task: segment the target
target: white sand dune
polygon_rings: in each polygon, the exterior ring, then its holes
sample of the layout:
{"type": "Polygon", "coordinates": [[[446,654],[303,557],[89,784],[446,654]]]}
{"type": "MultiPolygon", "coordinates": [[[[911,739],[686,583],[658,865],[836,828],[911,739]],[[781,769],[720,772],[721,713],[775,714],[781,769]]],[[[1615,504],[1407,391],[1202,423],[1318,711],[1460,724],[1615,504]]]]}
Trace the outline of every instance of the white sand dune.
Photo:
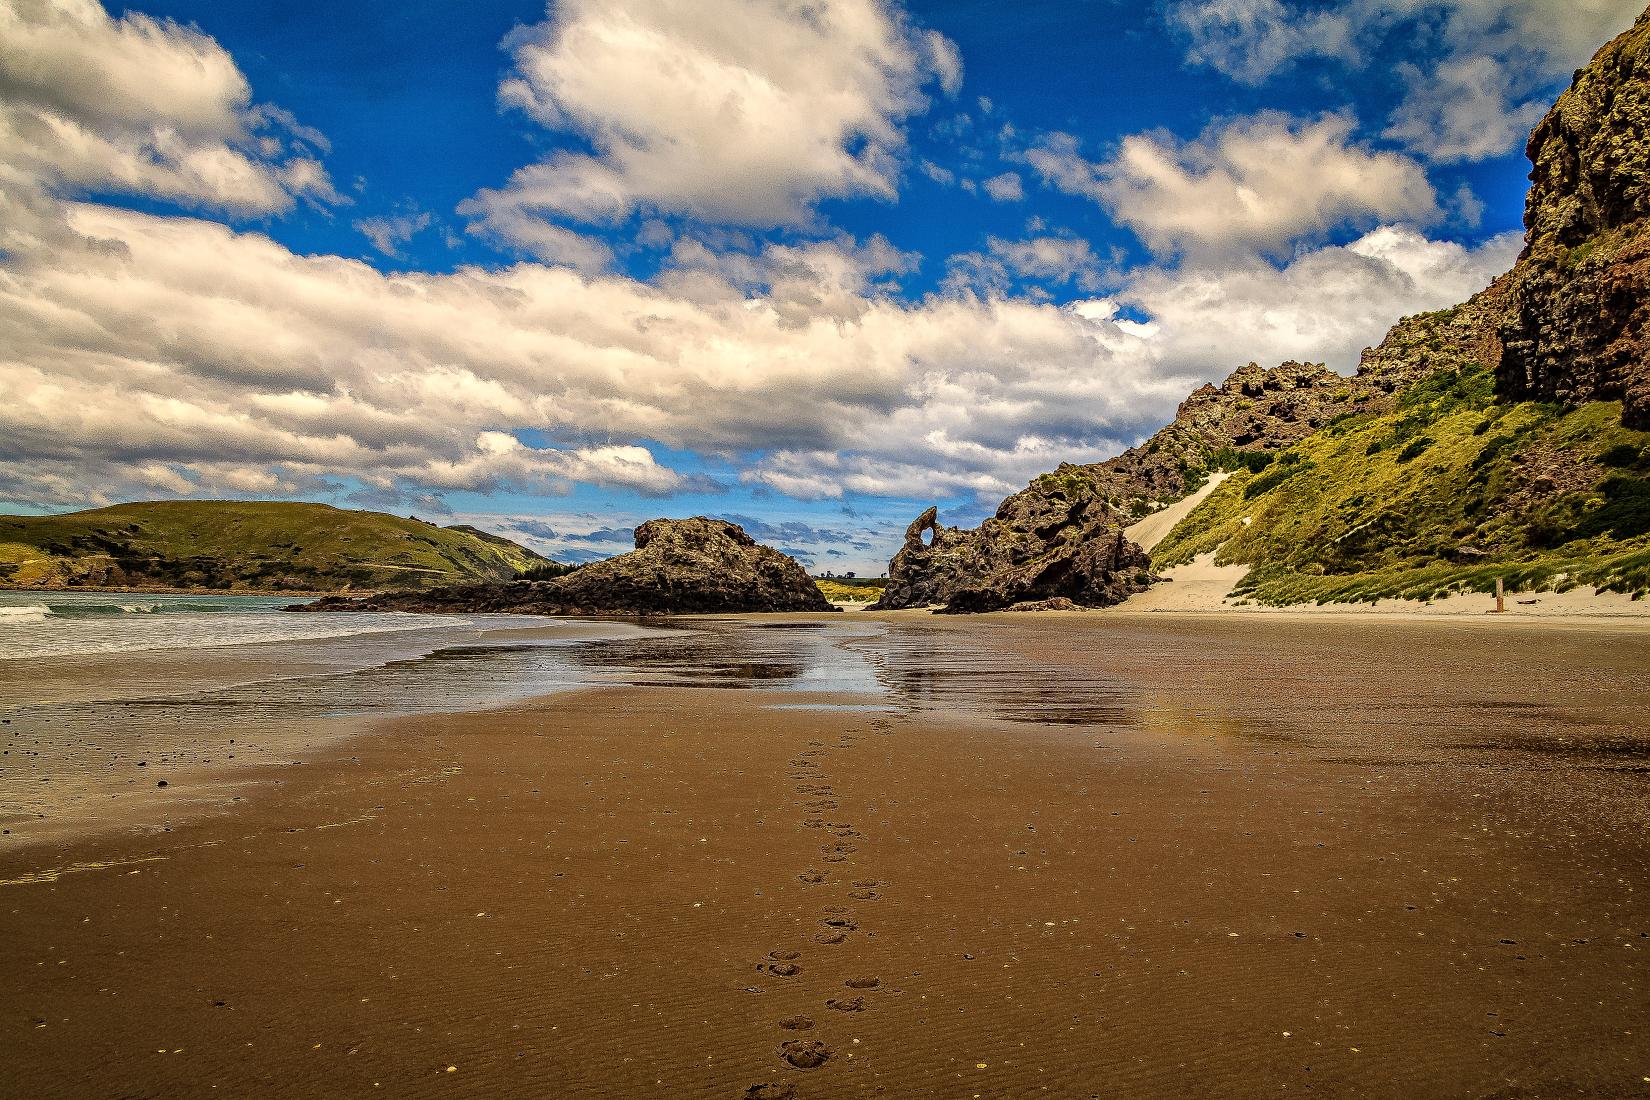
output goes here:
{"type": "Polygon", "coordinates": [[[1209,475],[1208,481],[1200,489],[1177,502],[1141,520],[1127,528],[1125,532],[1128,538],[1148,551],[1154,548],[1180,522],[1230,476],[1230,472],[1217,472],[1209,475]]]}

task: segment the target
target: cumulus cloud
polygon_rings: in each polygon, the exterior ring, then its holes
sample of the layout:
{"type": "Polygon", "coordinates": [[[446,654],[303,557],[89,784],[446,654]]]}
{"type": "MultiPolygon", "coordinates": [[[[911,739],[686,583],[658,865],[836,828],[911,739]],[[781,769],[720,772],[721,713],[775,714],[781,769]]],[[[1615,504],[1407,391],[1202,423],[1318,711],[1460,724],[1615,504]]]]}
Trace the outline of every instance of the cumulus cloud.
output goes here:
{"type": "Polygon", "coordinates": [[[1188,60],[1216,69],[1243,83],[1258,84],[1299,59],[1311,56],[1355,58],[1353,21],[1345,12],[1333,10],[1293,10],[1279,0],[1187,0],[1170,4],[1165,15],[1171,28],[1180,32],[1187,41],[1188,60]]]}
{"type": "MultiPolygon", "coordinates": [[[[657,458],[668,448],[720,459],[750,485],[815,501],[853,495],[998,498],[1060,461],[1099,459],[1151,432],[1190,389],[1248,358],[1349,358],[1401,312],[1455,303],[1510,261],[1511,241],[1471,251],[1389,227],[1344,248],[1302,253],[1282,268],[1251,257],[1112,276],[1113,297],[1064,306],[1006,289],[1015,281],[1096,292],[1099,266],[1086,242],[1038,227],[1024,240],[989,238],[972,275],[914,302],[894,286],[919,260],[879,237],[764,246],[735,232],[641,227],[668,254],[651,282],[601,272],[601,244],[521,207],[516,235],[563,261],[440,274],[388,273],[340,256],[297,254],[260,234],[189,216],[158,216],[64,197],[109,185],[71,179],[47,134],[0,148],[10,179],[29,164],[30,213],[4,208],[5,252],[0,261],[0,499],[66,506],[153,495],[340,495],[437,509],[445,495],[509,491],[553,495],[578,482],[660,496],[719,487],[657,458]],[[61,232],[11,232],[33,216],[61,232]]],[[[772,34],[751,58],[716,38],[702,6],[570,3],[515,45],[530,108],[594,134],[590,86],[573,95],[544,74],[605,64],[600,30],[652,39],[636,11],[683,21],[686,72],[714,68],[739,109],[835,89],[848,102],[883,104],[849,137],[840,120],[865,115],[828,102],[796,175],[762,181],[766,154],[730,152],[740,188],[792,213],[822,193],[817,165],[861,164],[881,133],[894,150],[897,120],[937,54],[878,3],[815,4],[805,10],[861,47],[852,59],[773,50],[773,42],[809,43],[798,8],[749,1],[737,8],[772,34]],[[568,46],[550,30],[595,34],[589,50],[568,46]],[[821,65],[835,75],[793,78],[792,70],[821,65]]],[[[1148,239],[1198,257],[1220,255],[1233,232],[1197,218],[1196,201],[1214,202],[1249,247],[1314,235],[1332,217],[1406,216],[1423,203],[1398,186],[1355,204],[1343,192],[1404,172],[1347,142],[1343,122],[1252,121],[1218,128],[1194,145],[1144,138],[1141,158],[1095,166],[1072,154],[1041,173],[1125,208],[1148,239]],[[1269,152],[1287,157],[1315,189],[1288,193],[1308,213],[1282,211],[1266,190],[1282,184],[1259,163],[1269,152]]],[[[25,9],[43,27],[74,17],[81,49],[158,50],[180,70],[157,69],[150,114],[195,149],[240,155],[290,202],[301,187],[316,188],[320,139],[272,109],[251,107],[244,79],[210,38],[135,15],[117,21],[68,2],[25,9]]],[[[609,115],[616,137],[589,158],[623,185],[624,209],[689,209],[709,187],[718,148],[658,149],[622,131],[623,102],[609,115]],[[690,168],[677,191],[646,190],[666,167],[690,168]]],[[[107,136],[135,124],[72,81],[57,89],[29,65],[64,64],[38,42],[63,40],[63,29],[0,42],[12,102],[107,136]]],[[[594,552],[596,532],[647,517],[616,517],[586,526],[550,525],[568,552],[594,552]]],[[[847,549],[821,529],[780,534],[817,556],[847,549]]],[[[234,186],[195,189],[196,200],[234,211],[234,186]]],[[[365,222],[396,248],[418,227],[365,222]]],[[[814,125],[779,111],[764,124],[814,125]]],[[[0,0],[13,29],[26,18],[0,0]]],[[[127,79],[112,61],[100,80],[127,79]]]]}
{"type": "Polygon", "coordinates": [[[1159,255],[1190,254],[1286,253],[1298,241],[1320,238],[1341,225],[1400,219],[1426,222],[1438,216],[1437,198],[1420,165],[1401,155],[1365,149],[1352,142],[1353,120],[1336,114],[1309,121],[1269,113],[1217,123],[1195,141],[1183,142],[1164,134],[1137,134],[1124,139],[1113,160],[1098,163],[1086,160],[1070,135],[1054,134],[1022,154],[1052,187],[1099,201],[1159,255]]]}
{"type": "Polygon", "coordinates": [[[1210,66],[1243,83],[1257,84],[1305,59],[1328,58],[1359,68],[1377,64],[1387,48],[1400,48],[1413,57],[1400,68],[1407,94],[1391,118],[1388,134],[1421,155],[1444,162],[1489,159],[1517,148],[1548,104],[1553,86],[1582,64],[1609,38],[1630,26],[1642,9],[1641,0],[1349,0],[1326,10],[1321,5],[1279,0],[1173,0],[1166,9],[1168,24],[1183,36],[1190,61],[1210,66]]]}
{"type": "Polygon", "coordinates": [[[1099,284],[1100,264],[1088,241],[1070,236],[1043,235],[1020,240],[989,237],[985,251],[963,253],[950,257],[945,285],[950,289],[1007,293],[1019,280],[1038,284],[1026,292],[1048,297],[1047,288],[1074,286],[1085,291],[1094,291],[1099,284]]]}
{"type": "Polygon", "coordinates": [[[1520,104],[1518,100],[1525,90],[1525,77],[1510,64],[1486,55],[1448,60],[1439,64],[1429,73],[1412,64],[1399,67],[1410,92],[1395,112],[1383,136],[1417,150],[1424,150],[1430,159],[1441,163],[1485,160],[1522,145],[1550,106],[1545,97],[1520,104]]]}
{"type": "Polygon", "coordinates": [[[991,199],[998,202],[1012,202],[1021,201],[1024,197],[1023,184],[1020,176],[1013,172],[1007,172],[984,180],[981,185],[991,199]]]}
{"type": "Polygon", "coordinates": [[[500,102],[555,130],[569,132],[589,143],[593,152],[562,150],[518,171],[501,189],[482,191],[460,209],[483,232],[556,262],[567,260],[568,240],[541,227],[559,220],[590,224],[622,220],[637,212],[681,214],[715,223],[765,227],[803,224],[822,197],[894,198],[904,137],[901,121],[926,105],[921,88],[932,80],[953,92],[961,82],[961,60],[953,44],[933,32],[918,34],[883,0],[706,0],[689,5],[666,0],[562,0],[545,23],[520,30],[507,40],[515,70],[500,88],[500,102]]]}
{"type": "MultiPolygon", "coordinates": [[[[1512,261],[1515,240],[1471,252],[1400,229],[1377,230],[1350,247],[1307,253],[1280,270],[1260,262],[1216,271],[1138,272],[1107,302],[1069,307],[969,290],[912,303],[877,293],[843,293],[903,259],[884,244],[836,242],[758,259],[752,272],[699,267],[661,285],[532,264],[447,275],[385,274],[353,260],[296,255],[262,236],[206,222],[80,204],[66,213],[82,244],[12,257],[0,285],[0,497],[46,504],[79,504],[118,496],[238,491],[274,495],[313,492],[348,481],[399,493],[513,490],[553,494],[578,481],[659,494],[707,486],[658,462],[642,441],[739,460],[745,482],[811,500],[854,494],[998,498],[1059,461],[1101,458],[1154,430],[1193,386],[1226,373],[1238,359],[1327,358],[1343,367],[1400,313],[1456,303],[1512,261]]],[[[1082,245],[1058,239],[995,244],[999,260],[1058,275],[1082,264],[1082,245]]]]}
{"type": "Polygon", "coordinates": [[[1512,266],[1523,243],[1519,234],[1503,234],[1476,248],[1430,240],[1412,228],[1379,227],[1351,244],[1308,252],[1282,269],[1261,263],[1206,270],[1150,271],[1136,275],[1116,297],[1116,302],[1151,318],[1143,333],[1159,355],[1190,372],[1211,377],[1231,368],[1233,354],[1268,365],[1288,359],[1324,362],[1345,374],[1356,367],[1361,350],[1378,340],[1397,318],[1462,302],[1512,266]]]}
{"type": "Polygon", "coordinates": [[[325,202],[341,201],[315,154],[325,142],[283,112],[253,107],[248,83],[228,53],[212,39],[190,28],[133,12],[114,20],[96,0],[0,0],[0,182],[9,190],[72,192],[97,191],[140,195],[242,215],[261,215],[285,211],[299,195],[325,202]]]}

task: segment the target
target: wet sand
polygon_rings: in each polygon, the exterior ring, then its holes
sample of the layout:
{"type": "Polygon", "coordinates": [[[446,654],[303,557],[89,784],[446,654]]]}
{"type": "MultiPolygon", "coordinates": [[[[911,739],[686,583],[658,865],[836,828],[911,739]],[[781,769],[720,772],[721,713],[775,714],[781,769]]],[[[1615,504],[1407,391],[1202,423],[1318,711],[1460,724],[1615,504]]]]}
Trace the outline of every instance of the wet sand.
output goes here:
{"type": "Polygon", "coordinates": [[[1123,617],[917,622],[762,631],[604,654],[618,683],[490,711],[397,718],[335,747],[238,812],[184,822],[165,835],[114,833],[0,850],[0,1096],[793,1096],[1634,1096],[1650,1092],[1650,739],[1650,635],[1626,630],[1123,617]],[[880,692],[786,693],[785,646],[827,638],[874,668],[880,692]]]}

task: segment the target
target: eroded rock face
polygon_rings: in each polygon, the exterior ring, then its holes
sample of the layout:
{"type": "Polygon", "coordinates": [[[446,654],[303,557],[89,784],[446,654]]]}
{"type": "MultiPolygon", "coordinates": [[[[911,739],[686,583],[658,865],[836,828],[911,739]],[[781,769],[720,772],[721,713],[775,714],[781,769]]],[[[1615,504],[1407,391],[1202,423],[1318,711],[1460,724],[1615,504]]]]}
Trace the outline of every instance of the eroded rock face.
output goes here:
{"type": "Polygon", "coordinates": [[[1116,508],[1111,495],[1117,476],[1101,468],[1066,465],[1001,503],[996,515],[971,532],[937,524],[935,509],[929,509],[908,528],[905,545],[890,564],[888,587],[875,610],[939,605],[951,612],[992,612],[1020,603],[1065,598],[1080,606],[1109,606],[1147,587],[1152,580],[1148,555],[1123,535],[1124,518],[1116,508]]]}
{"type": "Polygon", "coordinates": [[[834,610],[802,567],[783,553],[759,544],[736,524],[701,517],[683,520],[654,520],[636,528],[636,551],[585,566],[565,576],[549,580],[443,588],[421,593],[389,593],[358,600],[331,598],[307,606],[309,610],[388,610],[434,612],[498,612],[540,614],[662,613],[730,613],[834,610]]]}
{"type": "Polygon", "coordinates": [[[1511,316],[1503,330],[1505,350],[1498,372],[1498,391],[1509,397],[1576,404],[1596,400],[1622,400],[1626,426],[1650,429],[1650,14],[1648,10],[1632,29],[1604,47],[1535,130],[1527,149],[1533,168],[1525,218],[1528,235],[1515,275],[1511,316]]]}

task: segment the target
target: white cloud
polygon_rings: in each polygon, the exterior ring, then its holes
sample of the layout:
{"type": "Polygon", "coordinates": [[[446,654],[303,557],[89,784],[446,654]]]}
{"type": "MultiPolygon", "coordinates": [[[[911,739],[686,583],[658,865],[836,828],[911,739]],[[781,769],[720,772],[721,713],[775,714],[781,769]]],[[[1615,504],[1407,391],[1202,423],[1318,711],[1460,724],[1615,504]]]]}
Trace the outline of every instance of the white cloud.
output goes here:
{"type": "Polygon", "coordinates": [[[1257,84],[1305,59],[1330,58],[1358,68],[1381,64],[1386,51],[1396,47],[1410,58],[1402,65],[1407,94],[1392,116],[1389,136],[1402,140],[1417,154],[1444,162],[1485,159],[1516,150],[1551,99],[1552,85],[1565,79],[1611,37],[1630,26],[1642,9],[1642,0],[1349,0],[1326,10],[1321,5],[1275,0],[1174,0],[1167,8],[1168,23],[1185,37],[1189,60],[1215,68],[1244,83],[1257,84]]]}
{"type": "MultiPolygon", "coordinates": [[[[706,485],[658,461],[648,442],[719,458],[750,482],[809,499],[852,493],[998,498],[1059,461],[1101,458],[1160,426],[1189,389],[1248,358],[1345,358],[1404,311],[1455,303],[1510,261],[1510,241],[1472,252],[1399,229],[1377,230],[1349,247],[1304,253],[1281,269],[1251,257],[1213,263],[1230,248],[1311,237],[1331,221],[1413,213],[1403,163],[1348,146],[1343,121],[1252,120],[1216,129],[1198,146],[1142,137],[1141,158],[1095,166],[1066,148],[1044,175],[1102,198],[1112,187],[1144,235],[1192,254],[1184,269],[1119,275],[1113,299],[1065,307],[1004,293],[1007,277],[1095,292],[1100,267],[1085,241],[1034,227],[1026,240],[989,239],[974,273],[940,296],[907,302],[888,285],[918,262],[882,238],[761,246],[737,231],[674,233],[665,221],[643,223],[648,240],[671,251],[654,282],[600,274],[606,246],[517,204],[490,209],[487,226],[560,261],[444,274],[387,274],[341,256],[300,256],[262,235],[195,218],[157,216],[63,198],[72,187],[109,187],[111,158],[86,140],[151,142],[75,81],[57,89],[32,66],[63,63],[42,43],[78,42],[98,58],[135,50],[157,68],[148,118],[183,142],[176,155],[152,153],[131,186],[229,209],[277,208],[301,189],[331,189],[313,156],[325,143],[273,109],[250,107],[243,77],[211,39],[165,24],[58,3],[40,38],[4,39],[2,68],[23,121],[0,157],[27,203],[0,211],[0,498],[61,506],[156,494],[318,494],[350,478],[376,499],[440,504],[432,494],[507,490],[549,494],[581,482],[661,495],[706,485]]],[[[593,74],[618,77],[606,53],[713,68],[739,109],[835,90],[844,97],[802,141],[800,162],[719,147],[658,147],[627,131],[591,161],[627,209],[688,209],[715,186],[719,156],[731,155],[732,188],[794,214],[842,177],[842,156],[892,185],[879,158],[841,144],[848,100],[870,107],[892,156],[900,118],[935,53],[872,1],[807,8],[862,49],[850,58],[774,48],[812,42],[795,8],[743,2],[737,12],[759,19],[756,52],[729,10],[636,1],[623,5],[572,4],[516,45],[530,110],[621,131],[626,97],[598,110],[593,74]],[[681,22],[686,53],[663,55],[636,11],[681,22]],[[588,51],[553,36],[556,27],[597,35],[588,51]],[[597,32],[640,36],[641,46],[605,43],[597,32]],[[685,173],[666,194],[668,167],[685,173]]],[[[746,137],[774,124],[815,125],[783,111],[728,128],[746,137]]],[[[395,248],[418,228],[410,221],[362,224],[395,248]]],[[[95,78],[114,88],[130,75],[110,60],[95,78]]]]}
{"type": "Polygon", "coordinates": [[[1503,234],[1476,248],[1430,240],[1412,229],[1382,226],[1349,245],[1309,252],[1282,269],[1259,263],[1204,270],[1150,271],[1137,274],[1117,296],[1118,302],[1151,316],[1149,338],[1162,357],[1190,372],[1212,377],[1234,366],[1234,356],[1268,365],[1290,359],[1324,362],[1345,374],[1356,367],[1361,349],[1379,340],[1398,317],[1461,303],[1511,267],[1523,243],[1519,234],[1503,234]]]}
{"type": "Polygon", "coordinates": [[[1073,285],[1085,291],[1093,291],[1099,283],[1100,265],[1088,241],[1076,237],[1044,235],[1018,240],[988,237],[986,251],[957,254],[949,259],[946,284],[950,289],[1006,293],[1012,288],[1016,279],[1032,281],[1050,287],[1073,285]]]}
{"type": "Polygon", "coordinates": [[[507,41],[516,69],[499,90],[501,102],[556,130],[573,131],[594,146],[594,153],[560,151],[517,172],[502,189],[481,191],[461,209],[483,231],[548,259],[565,260],[567,240],[537,229],[553,219],[594,224],[624,219],[637,212],[677,213],[716,223],[755,226],[796,225],[808,221],[815,201],[829,197],[893,198],[904,141],[901,121],[926,105],[920,89],[933,79],[953,91],[961,80],[961,62],[954,46],[938,34],[917,34],[883,0],[705,0],[689,5],[670,0],[563,0],[546,23],[519,31],[507,41]]]}
{"type": "Polygon", "coordinates": [[[1402,155],[1365,149],[1352,143],[1353,120],[1335,114],[1310,121],[1269,113],[1216,124],[1194,142],[1181,142],[1166,134],[1138,134],[1124,139],[1114,159],[1100,164],[1083,159],[1073,138],[1057,133],[1023,155],[1052,187],[1099,201],[1158,254],[1285,254],[1296,242],[1320,238],[1339,226],[1397,219],[1428,221],[1438,216],[1437,198],[1421,167],[1402,155]]]}
{"type": "Polygon", "coordinates": [[[1487,55],[1444,61],[1428,74],[1412,64],[1400,67],[1410,91],[1394,114],[1384,136],[1417,151],[1424,151],[1430,160],[1442,163],[1485,160],[1522,145],[1551,105],[1545,97],[1517,103],[1528,82],[1507,64],[1487,55]]]}
{"type": "MultiPolygon", "coordinates": [[[[351,477],[382,493],[505,489],[553,494],[575,480],[659,494],[694,485],[637,444],[648,440],[745,464],[751,452],[767,452],[743,476],[782,492],[823,499],[846,492],[998,498],[1059,461],[1102,458],[1165,423],[1188,390],[1247,359],[1326,358],[1342,367],[1402,312],[1454,304],[1511,261],[1515,240],[1472,252],[1399,229],[1378,230],[1351,246],[1305,254],[1281,271],[1259,262],[1218,271],[1137,272],[1114,301],[1152,316],[1149,324],[1116,321],[1110,304],[1074,308],[968,293],[907,304],[874,289],[882,274],[912,262],[882,242],[836,242],[683,265],[659,286],[526,263],[503,271],[388,275],[340,257],[299,257],[264,237],[205,222],[82,205],[67,210],[80,242],[13,257],[0,284],[0,498],[69,505],[152,492],[301,492],[351,477]],[[551,446],[522,443],[537,431],[551,446]]],[[[991,244],[997,260],[1057,277],[1084,265],[1082,243],[1051,238],[991,244]]]]}
{"type": "Polygon", "coordinates": [[[927,31],[922,38],[927,50],[929,65],[937,77],[944,92],[951,97],[960,92],[963,81],[964,67],[960,51],[955,44],[939,32],[927,31]]]}
{"type": "Polygon", "coordinates": [[[409,209],[392,214],[369,217],[355,221],[353,226],[368,239],[376,250],[386,256],[399,259],[403,256],[401,248],[415,236],[431,226],[433,219],[429,212],[409,209]]]}
{"type": "Polygon", "coordinates": [[[1308,56],[1339,57],[1350,60],[1357,56],[1352,42],[1353,22],[1345,12],[1333,10],[1293,10],[1279,0],[1183,0],[1169,5],[1166,14],[1169,25],[1187,38],[1188,60],[1217,69],[1238,81],[1256,85],[1296,60],[1308,56]]]}
{"type": "Polygon", "coordinates": [[[1020,176],[1013,172],[1007,172],[984,180],[982,186],[991,199],[998,202],[1012,202],[1021,201],[1024,197],[1023,184],[1020,176]]]}
{"type": "Polygon", "coordinates": [[[252,107],[249,86],[231,57],[212,39],[192,29],[133,12],[113,20],[95,0],[0,0],[0,184],[35,191],[119,191],[250,216],[287,210],[296,195],[333,203],[341,201],[313,153],[318,137],[283,114],[252,107]]]}

